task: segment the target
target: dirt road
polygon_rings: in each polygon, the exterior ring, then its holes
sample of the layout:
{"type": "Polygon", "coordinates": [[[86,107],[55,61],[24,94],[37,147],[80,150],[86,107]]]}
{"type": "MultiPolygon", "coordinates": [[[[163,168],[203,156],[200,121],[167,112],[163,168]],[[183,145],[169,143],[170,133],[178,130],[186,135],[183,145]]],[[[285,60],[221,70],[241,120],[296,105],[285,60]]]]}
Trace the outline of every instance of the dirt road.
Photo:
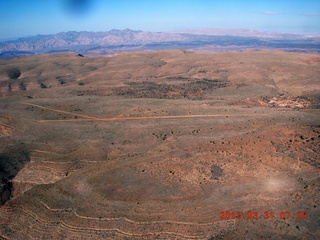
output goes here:
{"type": "Polygon", "coordinates": [[[74,113],[62,110],[46,107],[30,103],[21,102],[24,104],[55,112],[62,113],[78,117],[82,117],[79,119],[70,119],[48,120],[38,120],[36,121],[40,123],[51,122],[67,122],[88,121],[105,121],[105,122],[129,120],[136,120],[157,119],[169,119],[190,118],[200,118],[221,117],[226,117],[224,118],[233,117],[237,117],[258,116],[265,116],[269,114],[214,114],[207,114],[183,115],[179,115],[173,116],[175,115],[163,116],[154,116],[132,117],[121,117],[105,118],[101,118],[97,117],[74,113]]]}

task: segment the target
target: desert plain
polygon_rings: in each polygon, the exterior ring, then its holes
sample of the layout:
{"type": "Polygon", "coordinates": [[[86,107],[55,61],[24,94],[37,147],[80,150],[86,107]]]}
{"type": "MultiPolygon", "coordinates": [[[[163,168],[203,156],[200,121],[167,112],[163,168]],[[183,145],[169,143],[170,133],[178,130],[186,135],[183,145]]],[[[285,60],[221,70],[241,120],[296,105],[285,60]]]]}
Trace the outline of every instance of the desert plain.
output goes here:
{"type": "Polygon", "coordinates": [[[320,113],[320,55],[271,51],[257,51],[207,54],[181,50],[122,53],[98,57],[83,56],[76,53],[39,55],[0,61],[0,178],[1,182],[0,239],[320,239],[319,221],[320,113]]]}

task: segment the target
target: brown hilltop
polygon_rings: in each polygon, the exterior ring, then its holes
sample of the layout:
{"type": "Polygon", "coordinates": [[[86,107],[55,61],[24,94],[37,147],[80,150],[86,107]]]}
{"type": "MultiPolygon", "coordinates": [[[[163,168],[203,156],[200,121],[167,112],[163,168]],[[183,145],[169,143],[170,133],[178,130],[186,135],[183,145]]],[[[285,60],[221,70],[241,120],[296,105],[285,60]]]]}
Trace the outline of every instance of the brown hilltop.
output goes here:
{"type": "Polygon", "coordinates": [[[11,91],[31,89],[48,88],[72,83],[81,84],[90,84],[94,87],[104,88],[136,82],[148,81],[158,83],[165,83],[167,79],[174,84],[200,80],[226,80],[240,91],[241,87],[245,89],[254,85],[258,91],[284,93],[298,95],[315,90],[319,90],[318,78],[320,57],[315,54],[300,54],[271,51],[257,51],[241,53],[202,54],[183,51],[165,51],[163,52],[149,52],[123,53],[110,57],[88,57],[82,58],[75,54],[62,54],[31,56],[9,61],[1,61],[0,75],[1,81],[1,93],[5,94],[11,91]]]}
{"type": "Polygon", "coordinates": [[[290,53],[273,51],[256,51],[239,53],[204,54],[176,50],[170,51],[125,53],[104,57],[81,57],[74,53],[31,56],[0,62],[0,115],[1,165],[6,173],[14,172],[1,185],[4,205],[0,207],[0,238],[12,239],[206,239],[283,238],[315,239],[320,237],[319,222],[319,141],[320,137],[319,110],[319,55],[290,53]],[[11,199],[8,200],[7,184],[11,186],[11,199]],[[25,161],[19,162],[20,156],[27,156],[25,161]],[[6,159],[13,159],[10,166],[6,159]]]}

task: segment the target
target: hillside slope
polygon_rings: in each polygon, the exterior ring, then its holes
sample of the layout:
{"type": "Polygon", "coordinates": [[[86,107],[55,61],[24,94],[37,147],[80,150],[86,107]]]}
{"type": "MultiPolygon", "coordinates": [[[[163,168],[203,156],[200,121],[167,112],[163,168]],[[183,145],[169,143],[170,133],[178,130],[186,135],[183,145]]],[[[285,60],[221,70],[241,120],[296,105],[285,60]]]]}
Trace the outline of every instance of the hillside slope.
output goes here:
{"type": "Polygon", "coordinates": [[[176,50],[168,51],[122,53],[107,57],[82,57],[75,53],[32,56],[0,61],[0,164],[8,176],[1,182],[0,239],[246,239],[284,238],[301,239],[318,239],[320,235],[319,223],[319,143],[320,139],[319,106],[320,57],[316,54],[302,54],[273,51],[255,51],[239,53],[204,54],[176,50]]]}

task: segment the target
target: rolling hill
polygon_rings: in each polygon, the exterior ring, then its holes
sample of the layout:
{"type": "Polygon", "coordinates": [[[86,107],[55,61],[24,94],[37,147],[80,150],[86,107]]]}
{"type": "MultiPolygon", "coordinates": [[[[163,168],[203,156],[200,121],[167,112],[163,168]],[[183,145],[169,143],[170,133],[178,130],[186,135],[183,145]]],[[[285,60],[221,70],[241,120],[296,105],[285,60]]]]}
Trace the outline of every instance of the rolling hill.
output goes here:
{"type": "Polygon", "coordinates": [[[0,164],[1,174],[0,239],[253,239],[267,238],[316,239],[320,237],[319,220],[319,152],[320,130],[319,118],[320,84],[320,55],[267,50],[238,53],[220,53],[210,54],[180,50],[124,52],[106,56],[82,56],[76,53],[43,54],[0,61],[0,164]]]}

